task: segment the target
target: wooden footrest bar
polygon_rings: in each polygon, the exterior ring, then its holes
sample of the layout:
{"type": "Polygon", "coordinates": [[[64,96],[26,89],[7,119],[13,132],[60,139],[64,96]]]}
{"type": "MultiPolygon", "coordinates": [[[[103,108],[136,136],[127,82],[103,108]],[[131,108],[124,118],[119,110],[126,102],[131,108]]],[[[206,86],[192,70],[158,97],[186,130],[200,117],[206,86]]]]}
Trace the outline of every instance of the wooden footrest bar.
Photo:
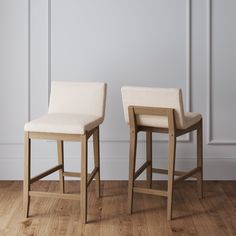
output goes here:
{"type": "Polygon", "coordinates": [[[137,187],[133,187],[133,192],[140,193],[155,195],[160,196],[167,196],[167,191],[158,190],[154,189],[146,188],[137,187]]]}
{"type": "Polygon", "coordinates": [[[48,170],[36,176],[31,179],[30,180],[30,184],[31,184],[51,174],[58,170],[62,169],[62,164],[56,166],[52,168],[51,168],[48,170]]]}
{"type": "Polygon", "coordinates": [[[63,172],[63,176],[72,177],[81,177],[81,173],[75,172],[63,172]]]}
{"type": "MultiPolygon", "coordinates": [[[[152,172],[154,173],[163,174],[168,174],[168,170],[164,169],[162,169],[152,168],[152,172]]],[[[175,171],[174,174],[176,176],[183,176],[189,173],[190,172],[180,171],[175,171]]],[[[190,176],[195,178],[198,177],[194,174],[196,174],[195,172],[191,174],[193,176],[190,176]]],[[[192,170],[198,169],[199,168],[196,168],[192,170]]]]}
{"type": "Polygon", "coordinates": [[[135,173],[134,176],[134,180],[137,179],[140,174],[149,166],[150,166],[151,162],[150,161],[146,161],[135,173]]]}
{"type": "Polygon", "coordinates": [[[187,179],[185,178],[194,177],[192,176],[201,170],[201,169],[202,168],[198,167],[191,170],[192,171],[187,172],[183,175],[175,179],[174,182],[176,183],[180,181],[187,179]]]}
{"type": "MultiPolygon", "coordinates": [[[[99,170],[97,166],[91,173],[87,175],[87,186],[89,185],[98,171],[99,170]]],[[[81,173],[77,172],[63,172],[63,176],[72,177],[81,177],[81,173]]]]}
{"type": "Polygon", "coordinates": [[[97,167],[96,166],[88,177],[87,184],[88,187],[89,185],[92,181],[97,172],[98,172],[99,168],[97,167]]]}
{"type": "Polygon", "coordinates": [[[80,200],[80,194],[75,194],[59,193],[51,193],[47,192],[33,191],[29,191],[29,196],[34,197],[41,197],[52,198],[63,199],[76,200],[80,200]]]}

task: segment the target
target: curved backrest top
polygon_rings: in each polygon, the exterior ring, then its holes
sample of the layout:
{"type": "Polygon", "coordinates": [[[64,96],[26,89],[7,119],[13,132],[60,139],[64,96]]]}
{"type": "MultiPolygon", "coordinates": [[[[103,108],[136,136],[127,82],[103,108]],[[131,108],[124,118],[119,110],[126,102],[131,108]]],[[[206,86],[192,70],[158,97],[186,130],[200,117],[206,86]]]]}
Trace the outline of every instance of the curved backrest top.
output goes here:
{"type": "MultiPolygon", "coordinates": [[[[171,108],[175,109],[175,119],[177,128],[182,128],[184,124],[184,111],[183,104],[182,93],[181,89],[175,88],[161,88],[143,87],[139,87],[125,86],[121,88],[123,104],[125,119],[127,123],[129,123],[128,108],[130,105],[137,106],[157,107],[166,108],[171,108]]],[[[157,127],[162,127],[168,125],[166,120],[163,124],[163,117],[152,117],[150,120],[150,116],[146,117],[139,119],[138,123],[143,123],[140,125],[148,125],[149,121],[157,127]]]]}
{"type": "Polygon", "coordinates": [[[84,114],[91,115],[104,118],[105,109],[106,91],[106,84],[99,82],[74,82],[56,81],[51,82],[51,88],[50,101],[49,106],[48,113],[63,113],[80,114],[84,114]]]}

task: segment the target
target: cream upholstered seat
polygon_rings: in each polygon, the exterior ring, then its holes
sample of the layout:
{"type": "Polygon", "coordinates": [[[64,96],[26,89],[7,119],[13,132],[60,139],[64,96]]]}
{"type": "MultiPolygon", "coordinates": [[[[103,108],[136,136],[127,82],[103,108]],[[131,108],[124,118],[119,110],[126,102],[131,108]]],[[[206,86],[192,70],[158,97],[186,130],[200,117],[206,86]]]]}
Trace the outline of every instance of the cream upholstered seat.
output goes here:
{"type": "MultiPolygon", "coordinates": [[[[129,123],[128,106],[132,105],[164,108],[174,108],[175,112],[176,125],[177,129],[185,129],[191,126],[201,120],[201,115],[197,113],[188,112],[184,112],[182,93],[181,89],[173,88],[162,88],[140,87],[131,87],[127,86],[122,88],[122,95],[123,105],[125,117],[126,122],[129,123]]],[[[168,126],[168,121],[167,117],[159,116],[137,115],[137,124],[145,126],[167,128],[168,126]]]]}
{"type": "Polygon", "coordinates": [[[83,134],[87,131],[91,130],[101,124],[103,120],[103,118],[90,115],[78,114],[68,114],[55,113],[51,114],[48,114],[41,117],[30,122],[25,125],[25,131],[36,132],[58,133],[71,134],[83,134]]]}
{"type": "Polygon", "coordinates": [[[48,113],[41,117],[26,123],[24,127],[25,135],[25,151],[24,194],[24,214],[28,218],[29,210],[30,197],[34,196],[45,197],[54,197],[59,198],[80,200],[81,208],[81,216],[83,224],[87,222],[87,188],[95,177],[96,184],[96,193],[99,198],[100,194],[100,164],[99,141],[99,125],[104,121],[106,93],[106,83],[94,83],[66,82],[54,81],[51,85],[51,92],[48,113]],[[31,139],[49,139],[57,141],[58,157],[58,165],[32,178],[30,173],[31,139]],[[64,141],[81,141],[81,173],[64,171],[64,141]],[[31,190],[31,184],[59,170],[61,193],[53,193],[34,191],[31,190]],[[81,190],[79,195],[65,193],[64,176],[80,177],[81,190]],[[94,153],[94,169],[89,175],[87,172],[87,165],[88,139],[93,135],[94,153]]]}
{"type": "Polygon", "coordinates": [[[172,219],[172,204],[174,183],[189,177],[193,177],[197,178],[199,197],[203,197],[202,178],[203,152],[202,149],[202,119],[201,114],[189,112],[184,112],[182,93],[181,89],[173,88],[162,88],[134,87],[127,86],[121,88],[125,120],[130,126],[130,149],[128,199],[128,209],[129,213],[132,213],[133,203],[133,192],[152,194],[167,197],[168,201],[167,206],[167,218],[168,220],[172,219]],[[175,171],[176,138],[184,134],[196,130],[197,132],[197,167],[188,172],[179,171],[175,171]],[[152,168],[152,132],[167,133],[169,137],[168,156],[168,169],[152,168]],[[137,137],[137,133],[142,131],[146,132],[146,161],[137,171],[135,170],[136,160],[137,137]],[[152,189],[152,173],[168,174],[168,187],[167,191],[152,189]],[[135,180],[146,169],[148,188],[141,188],[133,185],[135,180]],[[174,180],[175,175],[180,176],[174,180]]]}
{"type": "Polygon", "coordinates": [[[45,115],[37,119],[31,121],[25,124],[24,130],[29,132],[43,132],[54,133],[77,134],[83,134],[88,131],[96,127],[102,123],[104,119],[105,97],[105,83],[89,83],[65,82],[53,81],[52,84],[48,114],[45,115]]]}
{"type": "Polygon", "coordinates": [[[192,112],[185,112],[184,115],[184,126],[180,128],[182,129],[186,129],[199,122],[202,118],[201,114],[192,112]]]}

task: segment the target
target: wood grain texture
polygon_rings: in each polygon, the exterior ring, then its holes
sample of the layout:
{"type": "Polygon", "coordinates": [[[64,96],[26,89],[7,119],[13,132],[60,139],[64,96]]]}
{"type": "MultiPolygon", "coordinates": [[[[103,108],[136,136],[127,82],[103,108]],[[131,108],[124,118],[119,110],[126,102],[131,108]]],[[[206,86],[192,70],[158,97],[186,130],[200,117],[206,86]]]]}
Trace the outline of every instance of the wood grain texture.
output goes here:
{"type": "Polygon", "coordinates": [[[135,173],[136,159],[137,141],[137,135],[136,131],[130,130],[130,140],[129,157],[129,176],[128,193],[128,213],[131,214],[132,214],[133,202],[133,195],[134,179],[135,173]]]}
{"type": "Polygon", "coordinates": [[[203,133],[202,120],[201,120],[197,129],[197,167],[201,169],[200,170],[198,173],[197,181],[198,183],[198,193],[200,198],[203,198],[203,133]]]}
{"type": "MultiPolygon", "coordinates": [[[[93,181],[88,191],[88,225],[82,225],[80,215],[80,205],[77,201],[47,198],[32,197],[31,202],[31,213],[30,218],[24,220],[22,201],[22,194],[23,186],[21,181],[0,181],[0,235],[31,235],[42,236],[49,235],[55,236],[66,235],[108,236],[145,235],[149,236],[164,235],[188,235],[213,236],[236,235],[236,181],[208,182],[204,182],[204,199],[199,199],[196,187],[197,181],[188,181],[179,183],[175,188],[174,195],[174,200],[173,219],[170,223],[166,218],[166,213],[167,199],[163,197],[135,193],[133,215],[127,214],[127,191],[128,183],[125,181],[109,181],[101,182],[101,190],[102,198],[96,198],[96,183],[93,181]]],[[[49,192],[60,192],[60,186],[57,181],[40,181],[32,185],[32,190],[37,190],[49,192]]],[[[79,185],[78,181],[65,181],[66,187],[69,193],[79,193],[79,185]]],[[[163,181],[153,181],[153,188],[159,188],[163,190],[167,188],[167,182],[163,181]]],[[[137,186],[146,187],[146,181],[137,181],[137,186]]]]}
{"type": "Polygon", "coordinates": [[[99,127],[97,127],[97,130],[96,128],[93,134],[93,141],[94,157],[94,167],[99,169],[97,170],[99,171],[97,171],[95,176],[96,184],[96,194],[99,199],[100,195],[100,150],[99,133],[99,127]]]}
{"type": "Polygon", "coordinates": [[[172,212],[173,200],[174,184],[192,176],[196,176],[197,178],[199,197],[202,198],[203,196],[203,176],[202,171],[203,167],[202,128],[202,120],[194,124],[190,127],[181,131],[176,129],[175,110],[171,108],[145,107],[141,106],[129,106],[128,108],[130,132],[129,167],[129,174],[128,197],[128,212],[132,215],[133,205],[133,192],[143,193],[150,194],[158,195],[167,197],[167,219],[170,220],[172,219],[172,212]],[[189,171],[184,173],[176,179],[174,179],[175,171],[176,145],[176,140],[177,136],[181,135],[194,130],[197,130],[197,167],[189,171]],[[166,170],[152,168],[152,132],[168,133],[169,138],[168,147],[168,169],[166,170]],[[146,131],[146,151],[147,161],[135,172],[136,155],[137,135],[139,131],[146,131]],[[168,120],[168,127],[166,128],[146,126],[138,125],[138,115],[166,116],[168,120]],[[154,173],[160,173],[168,175],[168,186],[167,191],[164,191],[151,189],[152,172],[154,169],[154,173]],[[144,170],[146,170],[147,178],[148,188],[134,187],[134,182],[137,178],[144,170]],[[197,172],[201,172],[200,174],[197,172]]]}
{"type": "Polygon", "coordinates": [[[23,209],[25,218],[28,218],[29,214],[29,210],[31,197],[44,197],[49,198],[49,197],[74,200],[80,200],[80,205],[81,225],[87,223],[87,189],[95,177],[96,184],[97,188],[96,187],[97,196],[100,197],[100,165],[99,132],[99,126],[93,129],[85,132],[85,134],[70,134],[34,132],[25,132],[24,145],[24,166],[23,199],[23,209]],[[58,165],[51,168],[43,172],[32,178],[31,179],[30,172],[31,168],[30,164],[31,158],[31,138],[44,139],[53,139],[57,140],[58,160],[58,165]],[[62,139],[73,141],[81,141],[81,173],[69,172],[64,172],[64,140],[62,139]],[[54,193],[39,191],[32,191],[31,186],[32,184],[53,173],[59,170],[60,193],[54,193]],[[65,189],[64,176],[80,177],[80,194],[71,194],[65,193],[65,189]],[[88,175],[88,139],[92,134],[94,137],[93,141],[94,145],[94,163],[95,167],[92,172],[88,175]]]}
{"type": "Polygon", "coordinates": [[[86,224],[87,222],[87,167],[88,163],[87,158],[88,147],[87,143],[87,139],[86,135],[84,135],[82,136],[81,147],[81,196],[80,200],[81,218],[82,222],[86,224]]]}
{"type": "Polygon", "coordinates": [[[64,182],[64,178],[63,174],[64,170],[64,142],[61,140],[57,140],[57,144],[58,156],[58,163],[62,165],[62,167],[59,171],[59,176],[61,189],[61,193],[64,193],[65,191],[64,182]]]}
{"type": "Polygon", "coordinates": [[[150,189],[152,186],[152,132],[147,131],[146,134],[146,160],[151,163],[150,164],[147,168],[146,174],[147,180],[147,185],[150,189]]]}
{"type": "Polygon", "coordinates": [[[24,139],[24,144],[25,142],[24,149],[24,180],[23,187],[24,185],[23,196],[24,212],[24,216],[27,217],[28,217],[29,213],[30,195],[29,197],[30,185],[30,181],[31,163],[31,139],[29,139],[29,133],[27,132],[25,132],[24,139]]]}
{"type": "Polygon", "coordinates": [[[172,212],[173,200],[174,182],[175,161],[176,149],[176,139],[175,135],[171,134],[170,135],[169,139],[168,156],[168,188],[167,193],[168,191],[167,198],[167,219],[170,220],[172,219],[172,212]]]}

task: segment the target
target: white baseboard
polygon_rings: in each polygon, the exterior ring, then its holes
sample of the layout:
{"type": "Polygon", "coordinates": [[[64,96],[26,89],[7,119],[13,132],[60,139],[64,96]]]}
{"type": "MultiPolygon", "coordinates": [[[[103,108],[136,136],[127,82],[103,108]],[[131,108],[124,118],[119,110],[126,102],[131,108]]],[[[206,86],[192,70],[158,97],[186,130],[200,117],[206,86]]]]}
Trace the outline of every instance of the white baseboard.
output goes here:
{"type": "MultiPolygon", "coordinates": [[[[236,158],[210,158],[204,158],[204,180],[236,180],[236,158]]],[[[128,158],[121,158],[117,159],[111,158],[107,158],[105,159],[101,159],[101,180],[127,180],[128,176],[128,158]]],[[[0,159],[0,180],[23,180],[23,159],[17,159],[11,158],[9,159],[0,159]]],[[[56,162],[56,158],[50,158],[46,159],[35,158],[32,162],[32,176],[33,176],[57,164],[56,162]]],[[[177,158],[176,165],[176,170],[187,170],[195,167],[196,160],[192,158],[177,158]]],[[[65,169],[69,171],[79,171],[80,167],[80,163],[79,159],[73,158],[66,158],[65,169]]],[[[153,165],[160,168],[164,168],[168,165],[166,159],[162,158],[157,161],[157,163],[155,159],[153,165]]],[[[46,178],[49,180],[54,180],[58,179],[58,174],[53,174],[46,178]]],[[[143,163],[143,159],[137,158],[137,168],[143,163]]],[[[154,179],[165,179],[162,174],[157,176],[155,173],[154,179]]],[[[89,162],[89,169],[91,170],[93,164],[89,162]]],[[[145,176],[142,174],[141,179],[145,176]]]]}

